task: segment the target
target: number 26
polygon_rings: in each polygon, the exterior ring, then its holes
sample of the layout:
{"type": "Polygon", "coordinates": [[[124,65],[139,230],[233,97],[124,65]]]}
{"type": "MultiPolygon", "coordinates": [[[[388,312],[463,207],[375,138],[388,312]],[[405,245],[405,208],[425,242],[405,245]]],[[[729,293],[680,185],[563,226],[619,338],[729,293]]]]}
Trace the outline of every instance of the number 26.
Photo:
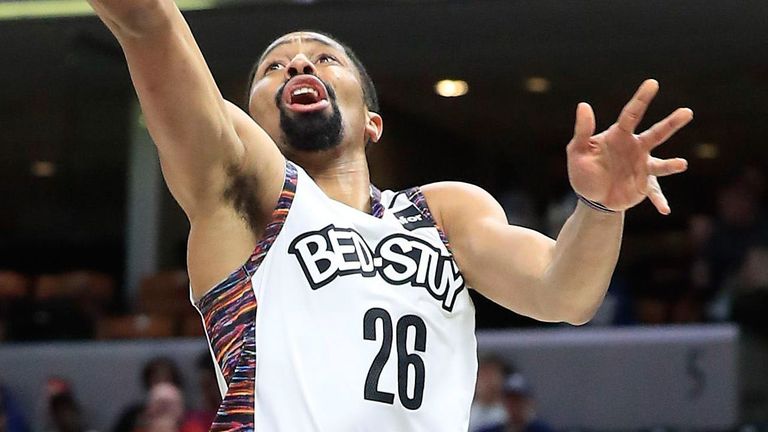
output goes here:
{"type": "MultiPolygon", "coordinates": [[[[423,359],[417,354],[407,352],[406,343],[409,326],[415,330],[415,337],[414,350],[424,353],[426,349],[426,326],[423,320],[415,315],[406,315],[398,320],[396,328],[396,341],[398,360],[398,390],[399,398],[403,406],[410,410],[416,410],[422,405],[425,379],[425,367],[423,359]],[[413,397],[408,397],[408,376],[411,365],[415,371],[413,397]]],[[[365,381],[364,399],[390,404],[394,404],[394,394],[378,390],[379,379],[385,365],[389,358],[393,339],[393,331],[392,318],[386,310],[379,308],[374,308],[367,311],[364,317],[364,340],[376,341],[378,338],[376,332],[376,321],[381,319],[383,332],[381,348],[374,359],[365,381]]]]}

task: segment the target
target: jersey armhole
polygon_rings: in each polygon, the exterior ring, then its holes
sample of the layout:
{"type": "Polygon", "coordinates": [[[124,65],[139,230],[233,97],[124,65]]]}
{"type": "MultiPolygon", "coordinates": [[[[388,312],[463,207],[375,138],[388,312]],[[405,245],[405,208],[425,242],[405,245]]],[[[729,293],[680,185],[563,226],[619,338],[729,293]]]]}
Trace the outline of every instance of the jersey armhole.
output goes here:
{"type": "Polygon", "coordinates": [[[228,288],[237,285],[242,279],[251,277],[256,271],[281,231],[293,202],[296,190],[298,178],[298,172],[296,166],[290,161],[286,159],[284,184],[270,220],[247,261],[205,294],[198,301],[193,303],[201,310],[214,303],[219,296],[228,288]]]}
{"type": "Polygon", "coordinates": [[[421,213],[423,217],[424,217],[432,223],[438,232],[442,241],[449,253],[453,254],[448,238],[441,226],[434,219],[430,210],[426,199],[420,187],[416,186],[416,187],[411,188],[404,191],[406,196],[421,213]]]}
{"type": "Polygon", "coordinates": [[[249,274],[253,275],[258,267],[261,263],[283,227],[293,202],[296,191],[298,176],[297,167],[290,161],[286,159],[285,176],[284,185],[276,205],[272,213],[271,219],[265,228],[261,238],[257,243],[250,257],[245,266],[249,274]]]}

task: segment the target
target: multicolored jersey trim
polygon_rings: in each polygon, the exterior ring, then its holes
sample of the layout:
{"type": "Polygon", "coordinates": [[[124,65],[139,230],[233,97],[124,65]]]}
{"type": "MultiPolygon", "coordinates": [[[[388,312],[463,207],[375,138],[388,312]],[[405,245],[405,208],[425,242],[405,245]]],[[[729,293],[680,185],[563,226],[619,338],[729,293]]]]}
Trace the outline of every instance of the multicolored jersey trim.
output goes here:
{"type": "Polygon", "coordinates": [[[435,226],[443,243],[451,254],[453,254],[449,241],[446,234],[434,219],[429,208],[425,197],[420,187],[413,187],[403,191],[408,199],[419,209],[423,216],[435,226]]]}
{"type": "Polygon", "coordinates": [[[256,350],[255,337],[255,320],[258,303],[251,285],[251,278],[258,268],[283,227],[295,195],[298,176],[296,165],[286,160],[285,182],[270,222],[247,262],[199,300],[197,306],[201,313],[214,355],[227,384],[227,390],[210,430],[215,432],[228,431],[254,430],[256,350]]]}

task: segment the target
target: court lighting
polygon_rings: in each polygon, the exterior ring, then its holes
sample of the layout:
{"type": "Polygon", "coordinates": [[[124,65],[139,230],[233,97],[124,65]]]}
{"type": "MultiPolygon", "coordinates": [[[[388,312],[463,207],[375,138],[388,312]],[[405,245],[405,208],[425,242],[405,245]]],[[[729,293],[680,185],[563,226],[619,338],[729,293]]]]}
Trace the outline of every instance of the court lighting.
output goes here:
{"type": "Polygon", "coordinates": [[[34,176],[44,178],[52,177],[56,174],[57,168],[56,164],[50,161],[34,161],[31,166],[31,171],[34,176]]]}
{"type": "Polygon", "coordinates": [[[549,91],[551,87],[551,82],[547,79],[543,77],[537,76],[533,76],[525,79],[525,86],[526,90],[532,93],[545,93],[549,91]]]}
{"type": "Polygon", "coordinates": [[[444,79],[436,83],[434,87],[436,93],[441,96],[446,97],[459,97],[467,94],[469,89],[468,83],[462,80],[458,80],[444,79]]]}
{"type": "Polygon", "coordinates": [[[694,154],[700,159],[716,159],[719,155],[719,147],[714,143],[703,142],[695,145],[694,150],[694,154]]]}

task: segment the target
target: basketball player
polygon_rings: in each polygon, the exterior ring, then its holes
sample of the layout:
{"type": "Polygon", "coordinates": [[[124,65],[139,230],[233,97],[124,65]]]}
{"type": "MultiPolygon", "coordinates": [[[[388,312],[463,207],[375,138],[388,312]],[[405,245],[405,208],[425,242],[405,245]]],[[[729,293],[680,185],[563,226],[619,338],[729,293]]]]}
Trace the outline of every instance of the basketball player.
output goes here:
{"type": "Polygon", "coordinates": [[[462,183],[437,183],[400,192],[380,191],[370,184],[365,147],[379,140],[384,128],[373,87],[365,71],[350,50],[328,36],[307,32],[291,33],[277,39],[265,50],[254,72],[247,114],[223,99],[179,10],[171,0],[88,0],[122,45],[150,132],[156,142],[165,180],[190,221],[188,264],[193,300],[202,313],[217,366],[223,400],[212,430],[304,431],[466,431],[477,368],[473,305],[468,294],[470,287],[507,308],[543,321],[586,323],[601,302],[618,257],[625,211],[648,197],[662,214],[670,211],[655,178],[684,171],[687,163],[681,159],[659,160],[649,153],[692,118],[692,111],[681,108],[643,134],[633,133],[659,86],[654,80],[644,82],[611,128],[595,136],[593,111],[586,103],[577,106],[575,134],[567,149],[570,184],[583,198],[556,241],[537,233],[509,225],[498,203],[482,189],[462,183]]]}

